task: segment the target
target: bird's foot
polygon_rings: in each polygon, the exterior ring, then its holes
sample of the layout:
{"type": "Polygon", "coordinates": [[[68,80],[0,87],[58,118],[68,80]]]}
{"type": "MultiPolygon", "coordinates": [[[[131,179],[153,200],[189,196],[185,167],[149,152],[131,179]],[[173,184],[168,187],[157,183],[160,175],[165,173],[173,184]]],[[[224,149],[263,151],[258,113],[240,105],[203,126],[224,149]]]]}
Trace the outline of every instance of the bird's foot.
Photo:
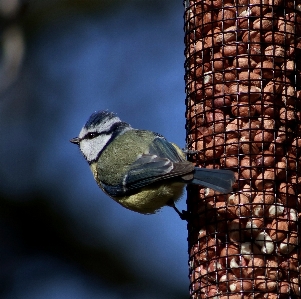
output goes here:
{"type": "Polygon", "coordinates": [[[175,205],[174,201],[172,200],[171,200],[166,204],[171,207],[172,207],[182,220],[184,220],[188,221],[189,217],[189,212],[184,210],[182,210],[182,212],[178,210],[178,209],[175,205]]]}

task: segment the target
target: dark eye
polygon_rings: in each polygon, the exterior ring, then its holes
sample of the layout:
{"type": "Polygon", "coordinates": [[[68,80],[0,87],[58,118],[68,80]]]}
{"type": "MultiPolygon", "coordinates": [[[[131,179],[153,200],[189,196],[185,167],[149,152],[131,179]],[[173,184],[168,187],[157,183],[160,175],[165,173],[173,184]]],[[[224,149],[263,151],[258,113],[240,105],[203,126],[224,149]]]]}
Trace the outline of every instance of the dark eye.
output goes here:
{"type": "Polygon", "coordinates": [[[99,134],[95,132],[92,132],[88,133],[85,137],[85,139],[92,139],[98,136],[99,134]]]}

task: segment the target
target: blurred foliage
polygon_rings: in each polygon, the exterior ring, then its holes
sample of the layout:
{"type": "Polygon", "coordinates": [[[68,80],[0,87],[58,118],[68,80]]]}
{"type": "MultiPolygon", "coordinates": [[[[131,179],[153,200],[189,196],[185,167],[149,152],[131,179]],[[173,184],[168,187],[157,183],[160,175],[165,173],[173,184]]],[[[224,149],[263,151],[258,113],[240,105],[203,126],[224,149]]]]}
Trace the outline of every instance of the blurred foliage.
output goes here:
{"type": "Polygon", "coordinates": [[[28,0],[30,4],[27,9],[27,13],[22,18],[23,23],[29,34],[39,29],[44,24],[52,21],[57,18],[62,18],[75,14],[88,14],[99,18],[100,17],[105,18],[109,16],[113,17],[115,12],[123,9],[128,6],[134,6],[143,12],[144,11],[154,14],[165,14],[174,3],[179,3],[175,0],[168,0],[164,1],[156,0],[128,0],[126,1],[118,0],[48,0],[28,0]]]}
{"type": "Polygon", "coordinates": [[[112,285],[134,284],[141,283],[138,276],[125,264],[123,259],[118,257],[122,257],[121,247],[112,251],[112,248],[98,248],[91,247],[86,244],[81,244],[78,239],[73,236],[73,233],[69,226],[71,225],[70,219],[66,219],[66,215],[60,213],[50,205],[51,199],[45,194],[39,193],[33,192],[34,193],[24,194],[24,200],[8,198],[4,196],[0,197],[1,206],[0,215],[2,221],[2,225],[12,233],[9,238],[14,238],[12,243],[16,242],[17,247],[20,255],[35,254],[42,252],[59,257],[66,261],[77,264],[85,271],[112,285]],[[116,275],[116,269],[118,269],[118,275],[116,275]]]}
{"type": "Polygon", "coordinates": [[[10,290],[12,281],[10,278],[18,265],[17,261],[23,258],[28,259],[36,255],[45,254],[49,256],[54,256],[65,263],[72,264],[76,266],[83,274],[97,283],[105,284],[109,288],[113,288],[115,293],[120,293],[120,298],[131,298],[133,293],[154,293],[154,287],[159,298],[163,294],[169,298],[186,298],[176,286],[173,290],[167,289],[163,290],[150,283],[146,282],[140,277],[135,268],[136,264],[130,265],[126,262],[126,256],[124,251],[122,245],[113,248],[97,247],[81,243],[74,235],[74,231],[70,228],[72,221],[59,211],[51,206],[49,195],[36,191],[32,191],[32,193],[24,194],[23,199],[19,197],[15,198],[0,195],[0,220],[1,244],[0,248],[1,256],[0,260],[2,267],[0,274],[0,293],[4,296],[10,290]],[[125,291],[130,288],[134,291],[128,291],[128,296],[125,291]]]}

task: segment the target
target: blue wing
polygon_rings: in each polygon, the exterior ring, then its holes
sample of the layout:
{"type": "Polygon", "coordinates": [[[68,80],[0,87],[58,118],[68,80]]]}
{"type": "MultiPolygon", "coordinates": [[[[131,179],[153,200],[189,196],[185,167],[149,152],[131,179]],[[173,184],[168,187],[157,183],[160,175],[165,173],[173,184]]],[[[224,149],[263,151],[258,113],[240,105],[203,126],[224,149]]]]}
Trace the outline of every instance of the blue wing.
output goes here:
{"type": "Polygon", "coordinates": [[[135,189],[144,187],[158,181],[176,177],[180,177],[194,171],[194,167],[193,164],[187,161],[177,152],[176,148],[163,137],[157,134],[149,149],[149,153],[141,155],[130,167],[126,175],[123,179],[123,183],[118,186],[110,186],[103,184],[101,186],[110,196],[124,196],[133,193],[135,189]]]}

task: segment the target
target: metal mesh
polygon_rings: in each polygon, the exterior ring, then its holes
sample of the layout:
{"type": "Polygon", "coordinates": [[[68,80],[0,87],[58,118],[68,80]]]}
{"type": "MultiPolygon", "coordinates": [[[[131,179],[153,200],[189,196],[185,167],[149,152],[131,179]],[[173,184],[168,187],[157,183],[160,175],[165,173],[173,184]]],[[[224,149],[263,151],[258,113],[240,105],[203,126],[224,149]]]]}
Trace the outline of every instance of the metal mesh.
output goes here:
{"type": "Polygon", "coordinates": [[[188,156],[197,166],[211,168],[226,168],[234,171],[237,179],[232,194],[226,195],[193,186],[188,188],[188,208],[192,215],[188,223],[189,237],[190,298],[301,298],[300,274],[301,258],[299,223],[301,208],[300,204],[301,186],[301,111],[301,0],[203,0],[199,1],[185,1],[185,62],[187,137],[187,148],[198,152],[188,156]]]}

